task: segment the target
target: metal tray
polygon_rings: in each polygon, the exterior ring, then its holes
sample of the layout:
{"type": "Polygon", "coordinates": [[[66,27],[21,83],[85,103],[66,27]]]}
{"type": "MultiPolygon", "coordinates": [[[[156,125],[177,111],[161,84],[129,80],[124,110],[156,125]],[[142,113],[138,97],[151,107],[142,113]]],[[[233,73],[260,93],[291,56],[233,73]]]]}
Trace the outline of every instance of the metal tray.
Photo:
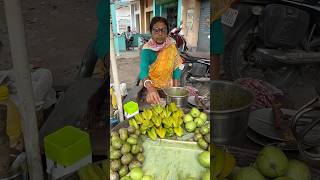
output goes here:
{"type": "MultiPolygon", "coordinates": [[[[274,119],[272,115],[272,109],[270,108],[264,108],[266,109],[261,109],[251,112],[250,115],[248,123],[249,128],[250,128],[257,133],[268,138],[279,141],[286,141],[275,127],[274,123],[274,119]]],[[[320,115],[318,114],[309,114],[309,117],[305,117],[300,120],[306,123],[311,123],[312,119],[320,115]]],[[[284,114],[288,116],[292,116],[294,115],[296,111],[289,109],[281,109],[281,110],[284,114]]],[[[319,135],[320,134],[315,131],[314,133],[310,134],[309,139],[314,139],[314,137],[319,136],[319,135]]],[[[304,127],[303,124],[301,127],[300,125],[298,130],[304,127]]],[[[317,126],[317,130],[319,129],[317,126]]]]}
{"type": "Polygon", "coordinates": [[[252,130],[253,129],[248,128],[247,133],[247,137],[252,141],[257,144],[262,145],[260,146],[265,146],[269,145],[276,146],[280,148],[285,151],[298,151],[298,149],[296,145],[292,145],[288,144],[284,141],[278,141],[271,139],[268,138],[259,134],[252,130]]]}

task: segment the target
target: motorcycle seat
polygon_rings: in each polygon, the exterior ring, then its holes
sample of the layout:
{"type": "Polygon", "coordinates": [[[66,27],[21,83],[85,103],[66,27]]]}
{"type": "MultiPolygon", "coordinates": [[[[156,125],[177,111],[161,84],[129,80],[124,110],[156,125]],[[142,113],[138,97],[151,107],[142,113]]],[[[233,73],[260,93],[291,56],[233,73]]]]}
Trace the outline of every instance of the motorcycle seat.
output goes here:
{"type": "Polygon", "coordinates": [[[200,57],[191,56],[191,55],[187,53],[183,53],[182,55],[181,53],[182,58],[183,58],[188,61],[196,61],[201,60],[210,62],[209,61],[211,60],[206,58],[200,57]]]}

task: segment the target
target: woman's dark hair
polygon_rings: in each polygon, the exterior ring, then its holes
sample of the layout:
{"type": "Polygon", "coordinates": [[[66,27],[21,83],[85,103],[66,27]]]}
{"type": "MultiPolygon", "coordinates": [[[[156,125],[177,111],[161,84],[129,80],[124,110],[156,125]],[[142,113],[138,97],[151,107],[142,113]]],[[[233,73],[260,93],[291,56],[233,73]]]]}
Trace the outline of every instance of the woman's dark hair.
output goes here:
{"type": "Polygon", "coordinates": [[[150,27],[148,28],[150,28],[150,32],[152,32],[153,26],[158,22],[162,22],[166,25],[167,29],[167,33],[169,33],[169,27],[167,19],[162,17],[156,17],[158,16],[154,17],[153,17],[150,23],[150,27]]]}

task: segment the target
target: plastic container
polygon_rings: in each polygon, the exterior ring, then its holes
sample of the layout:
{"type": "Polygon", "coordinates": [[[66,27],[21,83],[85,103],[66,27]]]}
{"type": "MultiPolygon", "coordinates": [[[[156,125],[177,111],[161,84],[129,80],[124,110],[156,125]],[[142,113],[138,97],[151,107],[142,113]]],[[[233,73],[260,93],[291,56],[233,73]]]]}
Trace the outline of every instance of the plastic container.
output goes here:
{"type": "Polygon", "coordinates": [[[117,102],[116,98],[115,93],[114,93],[112,88],[110,88],[110,94],[111,100],[111,104],[113,108],[113,109],[117,109],[117,102]]]}
{"type": "Polygon", "coordinates": [[[55,132],[45,137],[44,143],[45,153],[47,158],[59,164],[59,165],[68,166],[82,159],[92,153],[89,134],[80,130],[80,129],[71,126],[67,126],[62,128],[55,132]]]}
{"type": "Polygon", "coordinates": [[[121,96],[126,96],[128,94],[127,89],[126,83],[121,83],[120,86],[120,92],[121,96]]]}
{"type": "Polygon", "coordinates": [[[7,106],[7,126],[6,130],[8,137],[9,135],[10,142],[10,146],[14,146],[17,142],[21,134],[21,117],[17,107],[9,98],[9,91],[7,86],[3,85],[1,85],[0,88],[0,104],[7,106]]]}
{"type": "Polygon", "coordinates": [[[124,105],[124,110],[126,118],[128,119],[134,116],[139,113],[139,107],[137,103],[132,101],[129,102],[124,105]]]}

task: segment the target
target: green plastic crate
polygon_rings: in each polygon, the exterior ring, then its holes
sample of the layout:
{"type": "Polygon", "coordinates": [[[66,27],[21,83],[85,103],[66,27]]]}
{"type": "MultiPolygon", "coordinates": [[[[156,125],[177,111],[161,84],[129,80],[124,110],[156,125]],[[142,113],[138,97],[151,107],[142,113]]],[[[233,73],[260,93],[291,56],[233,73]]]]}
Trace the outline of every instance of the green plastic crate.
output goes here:
{"type": "Polygon", "coordinates": [[[44,142],[45,153],[47,158],[61,165],[66,166],[71,165],[87,156],[92,153],[89,134],[80,130],[80,129],[70,126],[66,126],[57,131],[45,137],[44,142]]]}
{"type": "Polygon", "coordinates": [[[124,111],[128,114],[130,115],[136,112],[139,112],[139,107],[137,103],[132,101],[129,102],[124,105],[124,111]]]}

